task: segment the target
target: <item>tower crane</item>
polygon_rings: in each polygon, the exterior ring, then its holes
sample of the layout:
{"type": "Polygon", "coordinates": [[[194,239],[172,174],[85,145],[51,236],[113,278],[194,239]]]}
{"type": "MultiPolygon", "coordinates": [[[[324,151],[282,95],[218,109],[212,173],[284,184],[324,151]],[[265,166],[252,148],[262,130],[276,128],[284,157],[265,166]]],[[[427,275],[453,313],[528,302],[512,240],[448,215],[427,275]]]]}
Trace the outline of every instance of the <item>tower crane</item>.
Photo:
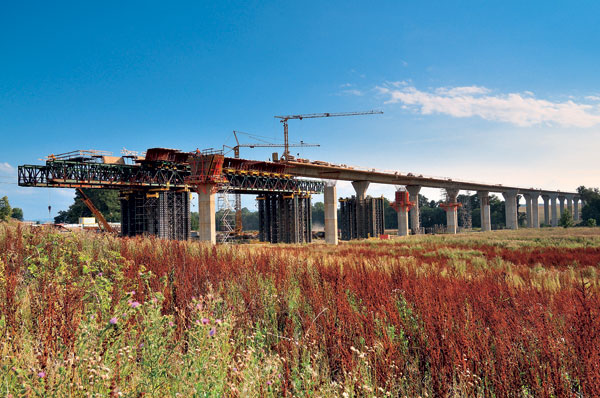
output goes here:
{"type": "Polygon", "coordinates": [[[381,111],[372,110],[370,111],[344,112],[336,113],[317,113],[305,114],[291,115],[273,116],[276,118],[280,119],[280,122],[283,123],[284,129],[284,151],[282,155],[282,159],[286,160],[290,160],[288,136],[288,120],[295,119],[300,119],[298,120],[313,118],[333,117],[342,116],[352,116],[363,115],[380,114],[384,113],[381,111]]]}
{"type": "MultiPolygon", "coordinates": [[[[233,134],[236,141],[236,145],[232,147],[224,145],[224,148],[229,148],[233,150],[235,159],[240,157],[240,148],[245,147],[249,148],[264,147],[285,147],[286,149],[290,147],[319,147],[319,144],[310,144],[302,142],[293,144],[284,143],[286,144],[269,143],[253,135],[246,133],[234,130],[233,134]],[[238,137],[238,134],[244,134],[263,142],[247,144],[240,144],[238,137]]],[[[239,236],[242,232],[242,221],[241,198],[241,194],[237,193],[235,195],[235,212],[236,212],[234,233],[239,236]]]]}

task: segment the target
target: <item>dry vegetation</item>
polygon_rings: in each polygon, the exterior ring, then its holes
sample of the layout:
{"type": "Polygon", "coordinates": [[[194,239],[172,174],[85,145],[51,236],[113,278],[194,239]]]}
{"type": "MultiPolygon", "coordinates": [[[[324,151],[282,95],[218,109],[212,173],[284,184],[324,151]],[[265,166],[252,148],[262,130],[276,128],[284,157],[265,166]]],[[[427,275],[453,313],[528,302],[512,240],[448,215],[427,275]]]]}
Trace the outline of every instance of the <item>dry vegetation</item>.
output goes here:
{"type": "Polygon", "coordinates": [[[370,396],[536,396],[600,396],[600,299],[598,269],[600,265],[600,232],[596,229],[545,229],[538,231],[498,232],[450,236],[416,237],[392,241],[362,241],[339,245],[212,247],[197,243],[165,241],[149,238],[123,239],[83,233],[66,235],[47,230],[35,230],[0,224],[0,390],[10,396],[216,396],[256,397],[269,396],[370,396]]]}

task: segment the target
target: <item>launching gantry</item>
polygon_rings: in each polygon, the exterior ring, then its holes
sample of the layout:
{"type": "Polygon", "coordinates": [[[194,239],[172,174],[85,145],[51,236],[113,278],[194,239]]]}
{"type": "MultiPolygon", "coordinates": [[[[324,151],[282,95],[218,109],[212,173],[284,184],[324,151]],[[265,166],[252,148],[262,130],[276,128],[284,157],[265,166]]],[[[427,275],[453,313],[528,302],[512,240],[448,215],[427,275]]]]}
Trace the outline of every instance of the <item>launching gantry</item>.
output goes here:
{"type": "Polygon", "coordinates": [[[233,193],[258,195],[259,200],[270,200],[269,214],[263,214],[269,231],[260,234],[266,241],[296,243],[309,242],[312,236],[310,212],[310,198],[312,194],[323,192],[324,184],[320,181],[300,179],[289,174],[285,164],[224,157],[221,151],[198,151],[190,153],[172,149],[152,148],[147,150],[145,157],[130,155],[115,157],[101,151],[78,151],[48,156],[45,165],[24,165],[18,167],[18,184],[25,187],[116,189],[120,191],[121,207],[121,232],[122,236],[153,235],[168,239],[190,239],[190,192],[198,192],[200,223],[199,235],[201,240],[216,243],[215,221],[215,193],[222,190],[233,193]],[[295,225],[292,230],[281,227],[286,225],[295,225]]]}

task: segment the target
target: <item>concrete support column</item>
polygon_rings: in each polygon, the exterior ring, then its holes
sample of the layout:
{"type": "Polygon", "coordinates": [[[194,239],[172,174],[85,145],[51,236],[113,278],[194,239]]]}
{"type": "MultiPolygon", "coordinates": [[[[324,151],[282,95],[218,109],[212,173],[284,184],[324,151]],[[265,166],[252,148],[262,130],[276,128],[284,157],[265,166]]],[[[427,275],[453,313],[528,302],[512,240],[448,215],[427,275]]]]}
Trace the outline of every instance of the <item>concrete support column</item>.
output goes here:
{"type": "Polygon", "coordinates": [[[544,195],[541,196],[544,202],[544,223],[546,226],[550,225],[550,210],[549,201],[550,197],[549,196],[544,194],[544,195]]]}
{"type": "Polygon", "coordinates": [[[574,219],[573,208],[573,199],[574,195],[570,194],[565,194],[566,202],[566,206],[567,210],[571,215],[574,219]]]}
{"type": "Polygon", "coordinates": [[[531,193],[531,197],[532,217],[532,223],[531,227],[534,228],[540,228],[539,217],[539,202],[538,204],[539,197],[539,193],[535,192],[531,193]]]}
{"type": "Polygon", "coordinates": [[[557,227],[558,225],[557,203],[558,196],[557,194],[550,194],[551,212],[551,218],[552,216],[551,223],[552,227],[557,227]]]}
{"type": "Polygon", "coordinates": [[[410,210],[410,217],[411,229],[413,234],[418,234],[420,230],[419,211],[419,204],[418,195],[421,188],[420,186],[410,185],[405,187],[409,193],[409,201],[414,204],[410,210]]]}
{"type": "Polygon", "coordinates": [[[526,204],[527,228],[532,228],[533,220],[532,202],[532,198],[530,193],[524,193],[523,196],[525,200],[526,204]]]}
{"type": "Polygon", "coordinates": [[[511,190],[502,193],[505,200],[505,209],[506,227],[509,229],[518,229],[517,208],[517,198],[518,190],[511,190]]]}
{"type": "Polygon", "coordinates": [[[338,233],[337,210],[337,200],[336,185],[326,185],[324,191],[324,202],[325,224],[325,239],[326,243],[331,244],[338,245],[338,233]]]}
{"type": "Polygon", "coordinates": [[[456,234],[458,225],[457,218],[457,210],[458,204],[456,199],[459,191],[458,189],[446,189],[448,200],[445,207],[447,219],[447,233],[452,234],[456,234]]]}
{"type": "Polygon", "coordinates": [[[559,217],[559,218],[561,217],[565,210],[565,197],[564,195],[560,195],[558,196],[560,212],[559,217]]]}
{"type": "Polygon", "coordinates": [[[358,201],[359,200],[364,200],[366,196],[366,192],[370,183],[369,181],[353,181],[352,184],[356,192],[358,201]]]}
{"type": "Polygon", "coordinates": [[[409,211],[407,207],[403,207],[399,206],[398,209],[398,236],[408,236],[409,234],[409,226],[408,222],[409,216],[409,211]]]}
{"type": "Polygon", "coordinates": [[[213,186],[208,184],[206,185],[200,185],[198,191],[198,201],[199,223],[199,240],[209,242],[212,244],[216,244],[216,230],[215,207],[215,194],[211,191],[213,186]]]}
{"type": "Polygon", "coordinates": [[[578,196],[574,196],[573,201],[573,209],[574,215],[573,213],[574,219],[574,221],[578,221],[580,220],[579,211],[579,200],[580,200],[578,196]]]}
{"type": "Polygon", "coordinates": [[[491,216],[489,198],[489,192],[485,191],[479,191],[478,193],[480,204],[481,229],[482,232],[491,231],[491,216]]]}

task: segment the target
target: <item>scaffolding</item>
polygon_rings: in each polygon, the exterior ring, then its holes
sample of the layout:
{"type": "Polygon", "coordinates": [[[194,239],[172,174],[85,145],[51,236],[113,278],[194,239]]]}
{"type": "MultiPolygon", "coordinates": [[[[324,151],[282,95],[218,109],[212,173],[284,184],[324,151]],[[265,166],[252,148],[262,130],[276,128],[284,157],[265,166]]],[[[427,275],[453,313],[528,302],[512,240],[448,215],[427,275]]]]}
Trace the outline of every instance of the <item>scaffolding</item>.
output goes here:
{"type": "Polygon", "coordinates": [[[230,242],[235,230],[235,209],[231,197],[231,188],[228,184],[224,184],[218,194],[217,201],[217,214],[219,214],[219,222],[220,228],[219,241],[222,243],[226,243],[230,242]]]}
{"type": "Polygon", "coordinates": [[[384,202],[383,198],[376,198],[368,197],[363,200],[358,200],[354,195],[353,197],[340,199],[341,217],[340,223],[342,240],[362,239],[372,237],[376,237],[384,233],[385,224],[384,213],[384,202]]]}
{"type": "Polygon", "coordinates": [[[166,239],[185,240],[189,239],[191,230],[190,213],[190,203],[189,192],[163,191],[158,192],[142,191],[132,191],[130,192],[123,192],[120,198],[121,202],[121,212],[122,216],[121,229],[122,236],[153,235],[166,239]]]}
{"type": "Polygon", "coordinates": [[[308,243],[312,241],[312,226],[311,197],[307,194],[266,194],[261,196],[257,197],[259,214],[259,240],[264,242],[279,243],[308,243]]]}

